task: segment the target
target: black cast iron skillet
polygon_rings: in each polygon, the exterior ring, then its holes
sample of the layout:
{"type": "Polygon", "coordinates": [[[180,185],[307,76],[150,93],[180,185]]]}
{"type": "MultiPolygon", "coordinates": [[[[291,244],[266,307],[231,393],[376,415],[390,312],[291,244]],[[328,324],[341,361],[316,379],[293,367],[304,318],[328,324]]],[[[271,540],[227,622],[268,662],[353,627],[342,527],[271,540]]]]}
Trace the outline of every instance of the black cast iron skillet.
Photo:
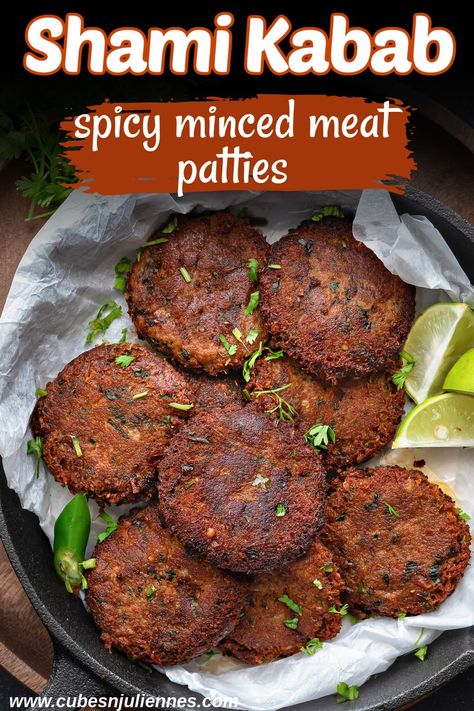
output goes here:
{"type": "MultiPolygon", "coordinates": [[[[184,687],[173,683],[157,672],[150,673],[134,664],[120,653],[106,651],[92,620],[80,601],[67,593],[63,584],[53,573],[51,550],[49,543],[39,526],[35,515],[21,508],[18,498],[7,486],[3,469],[0,464],[0,533],[13,566],[31,601],[54,639],[55,661],[52,674],[44,693],[53,697],[82,694],[90,695],[135,694],[190,698],[200,696],[184,687]]],[[[430,653],[423,664],[411,654],[397,660],[389,670],[366,683],[361,689],[359,701],[351,702],[351,708],[360,711],[378,711],[398,708],[433,690],[474,663],[474,627],[445,633],[431,645],[430,653]]],[[[440,231],[470,278],[474,282],[474,228],[446,207],[420,191],[410,187],[403,197],[393,196],[398,211],[426,215],[440,231]]],[[[332,696],[291,708],[309,711],[333,711],[340,708],[332,696]]],[[[285,697],[281,698],[281,707],[285,708],[285,697]]]]}

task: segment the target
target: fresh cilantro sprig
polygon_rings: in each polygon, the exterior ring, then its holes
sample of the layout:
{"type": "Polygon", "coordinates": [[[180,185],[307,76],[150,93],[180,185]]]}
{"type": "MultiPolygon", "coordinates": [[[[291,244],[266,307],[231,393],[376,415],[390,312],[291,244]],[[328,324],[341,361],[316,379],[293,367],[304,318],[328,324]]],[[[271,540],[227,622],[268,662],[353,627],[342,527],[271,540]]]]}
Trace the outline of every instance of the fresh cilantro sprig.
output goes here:
{"type": "Polygon", "coordinates": [[[408,375],[412,370],[416,364],[416,361],[405,351],[403,350],[399,353],[404,362],[401,368],[392,375],[392,381],[396,386],[398,391],[404,387],[405,381],[408,375]]]}
{"type": "Polygon", "coordinates": [[[131,260],[127,257],[122,257],[119,261],[115,266],[115,277],[114,281],[113,288],[123,292],[125,291],[128,275],[131,269],[131,260]]]}
{"type": "Polygon", "coordinates": [[[337,703],[341,703],[358,699],[359,695],[358,687],[354,685],[350,686],[344,682],[340,682],[337,686],[336,691],[337,695],[336,700],[337,703]]]}
{"type": "Polygon", "coordinates": [[[95,318],[89,322],[90,329],[86,339],[86,343],[90,344],[101,334],[105,333],[113,321],[121,316],[122,312],[122,307],[113,300],[107,300],[100,308],[95,318]]]}
{"type": "Polygon", "coordinates": [[[35,474],[36,478],[40,477],[39,476],[39,469],[40,463],[42,456],[42,438],[38,436],[33,439],[28,440],[27,445],[27,455],[36,455],[35,474]]]}
{"type": "Polygon", "coordinates": [[[250,281],[255,282],[258,280],[258,268],[259,264],[257,259],[255,258],[250,258],[247,263],[248,272],[248,276],[250,281]]]}
{"type": "Polygon", "coordinates": [[[342,210],[339,206],[323,206],[319,211],[315,212],[312,216],[312,221],[319,222],[325,217],[331,216],[340,218],[344,218],[344,214],[342,210]]]}
{"type": "Polygon", "coordinates": [[[334,444],[336,440],[335,432],[331,426],[322,424],[314,424],[304,435],[305,441],[311,445],[316,451],[326,450],[330,442],[334,444]]]}
{"type": "Polygon", "coordinates": [[[259,304],[260,296],[259,291],[255,291],[250,294],[249,301],[244,311],[245,315],[251,315],[257,308],[259,304]]]}
{"type": "Polygon", "coordinates": [[[97,539],[98,542],[101,543],[109,537],[118,527],[118,522],[109,514],[104,510],[100,515],[100,517],[107,525],[106,529],[102,532],[98,534],[97,539]]]}
{"type": "Polygon", "coordinates": [[[284,594],[277,599],[284,604],[292,611],[296,613],[300,616],[302,615],[302,609],[300,605],[295,602],[286,594],[284,594]]]}
{"type": "Polygon", "coordinates": [[[264,346],[262,341],[261,341],[258,348],[254,351],[244,363],[242,372],[245,382],[249,382],[251,377],[251,371],[259,357],[261,357],[265,352],[264,360],[269,361],[283,357],[284,353],[282,349],[275,351],[268,346],[264,346]]]}
{"type": "Polygon", "coordinates": [[[309,639],[306,646],[300,648],[300,651],[310,656],[314,656],[315,652],[323,648],[323,644],[318,638],[309,639]]]}
{"type": "Polygon", "coordinates": [[[221,342],[229,356],[234,356],[237,351],[237,345],[235,344],[230,344],[227,339],[223,334],[220,334],[219,337],[220,342],[221,342]]]}
{"type": "Polygon", "coordinates": [[[271,414],[278,412],[280,421],[287,421],[294,423],[295,418],[299,414],[291,403],[281,397],[279,393],[291,387],[291,382],[285,385],[274,389],[258,390],[253,391],[253,395],[257,398],[263,395],[267,395],[273,399],[275,403],[275,406],[264,411],[271,414]]]}

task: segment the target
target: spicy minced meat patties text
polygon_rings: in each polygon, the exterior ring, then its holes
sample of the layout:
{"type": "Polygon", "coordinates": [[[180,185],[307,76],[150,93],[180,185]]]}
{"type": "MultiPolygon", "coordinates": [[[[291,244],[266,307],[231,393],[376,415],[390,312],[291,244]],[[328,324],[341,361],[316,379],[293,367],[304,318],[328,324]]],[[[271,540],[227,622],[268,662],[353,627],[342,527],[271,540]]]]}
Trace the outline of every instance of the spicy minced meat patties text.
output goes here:
{"type": "Polygon", "coordinates": [[[246,585],[246,599],[243,614],[239,623],[230,634],[219,646],[224,653],[232,655],[247,663],[258,664],[296,653],[310,642],[308,653],[315,653],[319,642],[330,639],[340,631],[342,618],[340,594],[343,588],[343,582],[329,551],[320,543],[315,543],[305,556],[274,573],[254,575],[246,585]]]}
{"type": "Polygon", "coordinates": [[[327,468],[334,469],[360,463],[367,460],[386,446],[393,437],[404,411],[404,392],[395,388],[388,374],[382,371],[357,380],[345,379],[333,384],[320,380],[302,370],[294,360],[287,357],[269,360],[262,357],[255,361],[247,388],[257,406],[264,411],[275,407],[275,397],[282,397],[293,406],[297,413],[294,417],[295,424],[303,435],[314,424],[330,425],[335,432],[336,440],[334,444],[330,442],[323,454],[327,468]],[[261,391],[276,390],[274,394],[261,391]]]}
{"type": "Polygon", "coordinates": [[[279,265],[279,270],[268,268],[262,272],[260,281],[262,314],[277,344],[298,361],[302,367],[317,376],[333,381],[349,376],[360,377],[381,368],[398,354],[406,338],[414,316],[414,288],[390,273],[370,249],[353,238],[350,220],[327,216],[319,222],[305,221],[272,246],[270,262],[279,265]]]}
{"type": "Polygon", "coordinates": [[[182,542],[215,564],[239,572],[261,572],[276,569],[306,553],[321,526],[325,493],[324,469],[320,459],[291,425],[276,421],[250,405],[197,414],[172,440],[160,465],[159,480],[160,509],[165,520],[182,542]]]}
{"type": "Polygon", "coordinates": [[[460,517],[451,498],[446,495],[421,472],[394,466],[382,466],[372,469],[350,471],[327,502],[324,540],[332,552],[345,582],[345,597],[354,613],[360,616],[374,614],[395,617],[401,614],[417,615],[436,608],[457,586],[469,562],[470,531],[467,525],[460,517]]]}
{"type": "Polygon", "coordinates": [[[98,346],[83,353],[67,365],[46,388],[47,394],[38,400],[32,423],[34,434],[43,438],[42,451],[44,460],[56,480],[74,493],[81,492],[103,503],[118,504],[149,497],[154,490],[156,479],[156,464],[172,434],[187,416],[189,411],[174,408],[173,404],[192,404],[192,392],[185,379],[169,364],[146,348],[137,345],[114,344],[98,346]]]}
{"type": "Polygon", "coordinates": [[[260,339],[265,338],[264,327],[258,306],[248,316],[245,312],[249,305],[252,293],[258,291],[258,284],[249,278],[248,260],[256,259],[260,268],[266,265],[269,248],[263,236],[251,227],[247,219],[224,212],[196,217],[179,217],[176,229],[172,234],[161,235],[167,242],[143,248],[140,258],[133,266],[128,280],[126,295],[130,315],[140,336],[147,339],[166,354],[187,367],[206,370],[212,376],[240,366],[247,354],[245,340],[250,332],[257,332],[260,339]],[[239,340],[234,336],[240,332],[239,340]]]}
{"type": "Polygon", "coordinates": [[[161,525],[156,505],[151,503],[145,508],[121,518],[117,530],[102,543],[98,543],[93,554],[97,567],[87,572],[88,589],[86,599],[107,648],[116,647],[134,660],[143,660],[158,664],[175,664],[185,662],[210,650],[237,624],[244,599],[244,588],[233,576],[189,554],[178,541],[161,525]]]}

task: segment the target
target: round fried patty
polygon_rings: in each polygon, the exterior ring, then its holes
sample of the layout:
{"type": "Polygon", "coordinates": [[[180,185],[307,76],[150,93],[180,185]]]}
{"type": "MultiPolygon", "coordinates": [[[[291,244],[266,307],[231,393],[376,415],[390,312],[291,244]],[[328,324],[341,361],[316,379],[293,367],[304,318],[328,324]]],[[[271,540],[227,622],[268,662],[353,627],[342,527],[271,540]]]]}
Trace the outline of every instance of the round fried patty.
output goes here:
{"type": "Polygon", "coordinates": [[[241,385],[235,378],[229,376],[225,377],[213,377],[188,371],[185,376],[193,390],[194,407],[191,414],[195,415],[202,411],[210,411],[214,409],[221,409],[230,405],[241,405],[245,403],[241,385]]]}
{"type": "Polygon", "coordinates": [[[212,562],[224,568],[242,572],[262,572],[274,569],[303,555],[312,543],[321,524],[325,491],[324,471],[320,460],[291,425],[277,421],[260,412],[251,405],[198,414],[173,439],[160,465],[159,480],[160,509],[166,522],[181,541],[212,562]]]}
{"type": "MultiPolygon", "coordinates": [[[[340,594],[343,588],[343,582],[328,550],[321,543],[316,543],[310,549],[306,556],[292,563],[277,573],[256,575],[247,585],[246,601],[240,622],[226,639],[219,646],[224,653],[232,655],[247,663],[257,664],[296,653],[310,641],[316,638],[321,642],[335,636],[340,631],[342,615],[338,613],[341,607],[340,594]],[[298,607],[295,612],[282,601],[283,596],[288,603],[294,602],[298,607]]],[[[315,641],[309,648],[309,653],[316,651],[315,641]]]]}
{"type": "Polygon", "coordinates": [[[414,288],[389,272],[371,250],[353,238],[350,220],[327,217],[318,222],[306,221],[272,246],[270,261],[281,266],[278,270],[267,268],[261,276],[261,310],[268,327],[278,344],[307,370],[318,376],[334,382],[349,375],[360,377],[383,366],[397,355],[407,336],[414,314],[414,288]]]}
{"type": "Polygon", "coordinates": [[[56,480],[74,493],[81,491],[103,503],[124,503],[150,497],[156,481],[155,465],[172,434],[187,415],[187,411],[174,408],[171,403],[192,404],[191,392],[185,379],[169,364],[143,347],[127,344],[99,345],[80,355],[65,367],[54,380],[46,386],[47,395],[39,399],[33,418],[34,434],[43,438],[43,459],[56,480]]]}
{"type": "Polygon", "coordinates": [[[243,343],[251,330],[258,330],[260,338],[264,337],[264,328],[258,307],[249,315],[244,314],[252,292],[258,291],[258,284],[249,278],[248,261],[255,258],[261,267],[266,265],[269,248],[263,236],[251,227],[247,220],[224,212],[197,217],[179,217],[178,225],[174,233],[165,235],[168,242],[144,248],[140,260],[133,265],[127,286],[126,295],[130,314],[139,335],[149,340],[165,353],[187,367],[202,369],[214,375],[240,366],[248,353],[243,343]],[[235,328],[241,334],[239,342],[234,335],[235,328]],[[228,345],[222,343],[220,336],[225,338],[228,345]]]}
{"type": "Polygon", "coordinates": [[[294,417],[296,425],[304,435],[312,425],[321,424],[332,426],[336,436],[335,444],[330,443],[324,455],[327,468],[337,468],[360,463],[375,455],[390,441],[403,414],[405,392],[397,390],[386,373],[380,372],[358,380],[344,379],[334,385],[314,378],[300,369],[296,361],[287,357],[267,361],[263,358],[258,359],[251,371],[251,378],[247,387],[259,409],[270,410],[275,406],[274,396],[260,392],[288,386],[278,394],[292,405],[298,414],[294,417]]]}
{"type": "Polygon", "coordinates": [[[161,526],[156,505],[151,504],[120,519],[118,529],[102,543],[97,544],[94,553],[96,567],[87,573],[88,589],[86,598],[96,624],[102,632],[101,638],[108,649],[114,647],[122,651],[134,660],[143,660],[158,664],[174,664],[186,662],[211,649],[237,624],[244,599],[244,588],[235,578],[204,561],[192,557],[170,533],[161,526]]]}
{"type": "Polygon", "coordinates": [[[469,560],[470,531],[467,525],[458,515],[453,501],[419,471],[387,466],[372,469],[351,471],[328,500],[324,538],[339,566],[346,585],[345,593],[351,608],[361,616],[372,613],[394,617],[403,613],[414,615],[432,610],[453,591],[463,575],[469,560]]]}

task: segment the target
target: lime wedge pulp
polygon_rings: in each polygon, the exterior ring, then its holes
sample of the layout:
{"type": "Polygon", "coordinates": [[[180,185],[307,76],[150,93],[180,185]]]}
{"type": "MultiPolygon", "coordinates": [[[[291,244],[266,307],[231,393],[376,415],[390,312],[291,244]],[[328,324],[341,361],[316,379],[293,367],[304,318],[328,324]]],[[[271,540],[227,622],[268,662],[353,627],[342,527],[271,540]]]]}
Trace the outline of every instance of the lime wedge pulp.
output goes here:
{"type": "Polygon", "coordinates": [[[444,380],[449,371],[457,360],[470,348],[474,347],[474,312],[467,304],[442,302],[431,306],[424,311],[415,321],[404,346],[404,350],[412,357],[416,364],[406,378],[405,385],[406,391],[415,402],[419,403],[432,396],[442,392],[444,380]]]}
{"type": "Polygon", "coordinates": [[[474,447],[474,396],[455,393],[445,393],[430,398],[415,407],[405,417],[400,424],[393,443],[393,448],[420,447],[474,447]]]}
{"type": "Polygon", "coordinates": [[[474,348],[471,348],[459,358],[448,373],[445,379],[443,386],[444,390],[474,395],[474,348]]]}

